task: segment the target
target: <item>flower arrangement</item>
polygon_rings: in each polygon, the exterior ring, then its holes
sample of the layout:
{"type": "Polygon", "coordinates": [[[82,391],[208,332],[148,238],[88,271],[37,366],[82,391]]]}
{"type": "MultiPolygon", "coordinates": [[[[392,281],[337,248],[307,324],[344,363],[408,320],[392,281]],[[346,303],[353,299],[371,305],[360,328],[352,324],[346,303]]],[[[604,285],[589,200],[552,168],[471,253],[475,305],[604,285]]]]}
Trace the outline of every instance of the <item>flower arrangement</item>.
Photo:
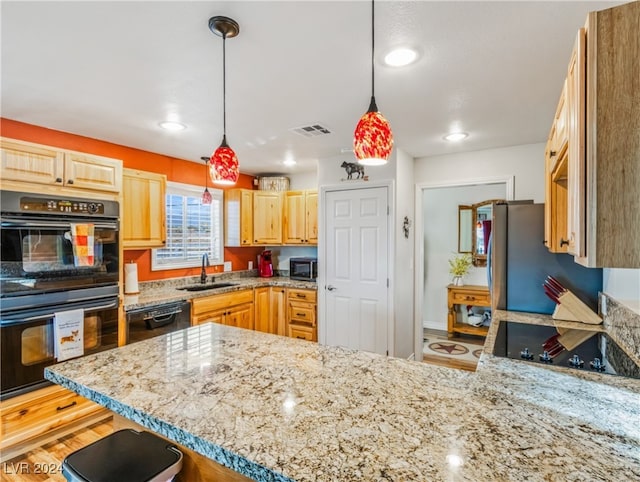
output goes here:
{"type": "Polygon", "coordinates": [[[466,253],[464,254],[455,254],[453,258],[449,259],[449,265],[450,267],[449,272],[455,277],[460,277],[464,276],[468,273],[470,268],[472,264],[472,258],[470,254],[466,253]]]}

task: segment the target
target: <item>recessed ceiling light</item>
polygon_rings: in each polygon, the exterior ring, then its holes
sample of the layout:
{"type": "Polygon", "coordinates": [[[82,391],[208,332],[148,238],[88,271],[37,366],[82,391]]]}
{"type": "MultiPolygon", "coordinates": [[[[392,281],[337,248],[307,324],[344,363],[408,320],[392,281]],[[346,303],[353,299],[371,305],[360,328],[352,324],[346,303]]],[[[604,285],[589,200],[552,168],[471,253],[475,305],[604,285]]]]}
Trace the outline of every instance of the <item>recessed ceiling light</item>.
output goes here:
{"type": "Polygon", "coordinates": [[[452,141],[459,141],[468,137],[468,133],[464,132],[453,132],[448,134],[443,137],[445,140],[452,141]]]}
{"type": "Polygon", "coordinates": [[[412,49],[403,47],[391,51],[384,57],[384,61],[386,65],[394,67],[400,67],[408,65],[412,63],[416,60],[418,55],[416,51],[412,49]]]}
{"type": "Polygon", "coordinates": [[[283,164],[286,166],[292,166],[297,164],[297,162],[293,159],[287,159],[283,161],[283,164]]]}
{"type": "Polygon", "coordinates": [[[164,121],[159,124],[161,128],[171,131],[178,131],[186,129],[185,125],[181,123],[173,121],[164,121]]]}

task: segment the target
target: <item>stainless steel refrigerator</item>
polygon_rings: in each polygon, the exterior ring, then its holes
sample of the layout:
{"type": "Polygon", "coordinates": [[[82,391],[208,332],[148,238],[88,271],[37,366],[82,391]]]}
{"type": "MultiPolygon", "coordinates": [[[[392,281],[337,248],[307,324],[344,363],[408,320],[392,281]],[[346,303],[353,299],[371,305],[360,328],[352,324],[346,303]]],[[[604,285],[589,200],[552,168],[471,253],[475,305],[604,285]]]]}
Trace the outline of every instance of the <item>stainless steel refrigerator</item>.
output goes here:
{"type": "Polygon", "coordinates": [[[544,204],[535,204],[531,201],[513,201],[504,203],[495,203],[492,207],[492,221],[487,270],[493,299],[497,309],[547,314],[552,314],[556,304],[546,296],[542,286],[547,276],[552,276],[597,312],[597,295],[602,289],[602,268],[586,268],[574,262],[573,255],[550,253],[544,243],[544,204]]]}

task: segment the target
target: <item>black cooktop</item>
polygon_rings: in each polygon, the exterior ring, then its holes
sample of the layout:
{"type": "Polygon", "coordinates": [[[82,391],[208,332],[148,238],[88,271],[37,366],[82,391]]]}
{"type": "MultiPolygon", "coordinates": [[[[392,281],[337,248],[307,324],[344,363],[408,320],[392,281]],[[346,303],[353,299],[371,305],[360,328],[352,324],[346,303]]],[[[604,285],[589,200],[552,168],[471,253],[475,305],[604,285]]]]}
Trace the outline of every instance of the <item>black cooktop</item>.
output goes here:
{"type": "Polygon", "coordinates": [[[555,366],[573,370],[593,371],[633,378],[640,378],[640,367],[606,333],[583,330],[587,339],[569,351],[557,342],[558,332],[554,326],[535,325],[508,321],[501,321],[499,326],[494,347],[494,355],[515,359],[546,366],[555,366]]]}

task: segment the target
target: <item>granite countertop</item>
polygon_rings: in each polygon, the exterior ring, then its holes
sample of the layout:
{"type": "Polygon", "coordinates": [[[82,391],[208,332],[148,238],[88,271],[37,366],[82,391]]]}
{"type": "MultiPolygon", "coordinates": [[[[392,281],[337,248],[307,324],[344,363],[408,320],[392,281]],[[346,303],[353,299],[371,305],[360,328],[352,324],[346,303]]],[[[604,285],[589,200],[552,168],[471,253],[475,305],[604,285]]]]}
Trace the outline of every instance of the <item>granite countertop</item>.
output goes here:
{"type": "MultiPolygon", "coordinates": [[[[147,428],[256,480],[335,481],[339,480],[438,481],[522,480],[533,481],[585,481],[640,480],[640,381],[602,374],[555,370],[491,355],[497,324],[493,322],[477,372],[467,372],[209,323],[101,353],[61,363],[45,369],[47,378],[78,393],[147,428]]],[[[497,312],[493,318],[535,323],[550,323],[549,317],[497,312]]]]}
{"type": "Polygon", "coordinates": [[[256,277],[245,272],[240,274],[236,273],[222,273],[208,278],[207,285],[212,284],[212,278],[215,278],[215,283],[222,282],[233,282],[234,286],[192,292],[178,289],[178,288],[191,285],[200,285],[199,277],[193,277],[177,278],[159,281],[140,283],[140,294],[130,295],[125,294],[123,302],[125,311],[176,301],[180,301],[226,293],[264,286],[277,286],[316,290],[318,285],[314,282],[293,280],[286,276],[277,276],[266,278],[256,277]]]}

